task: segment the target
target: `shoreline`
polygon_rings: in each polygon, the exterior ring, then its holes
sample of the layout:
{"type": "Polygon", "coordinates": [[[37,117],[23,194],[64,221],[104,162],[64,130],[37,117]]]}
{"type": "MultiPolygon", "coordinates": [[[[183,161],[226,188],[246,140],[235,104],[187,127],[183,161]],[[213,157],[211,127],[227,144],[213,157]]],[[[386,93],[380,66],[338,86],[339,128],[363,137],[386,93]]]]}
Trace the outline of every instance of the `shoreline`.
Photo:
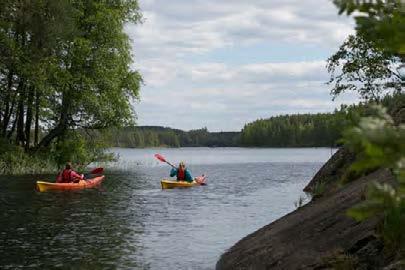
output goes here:
{"type": "Polygon", "coordinates": [[[331,146],[299,146],[273,147],[264,147],[236,146],[214,146],[216,147],[210,146],[190,146],[170,147],[166,146],[152,147],[127,147],[114,146],[107,148],[110,149],[116,148],[125,149],[172,149],[193,148],[220,148],[249,149],[305,149],[316,148],[314,149],[322,148],[338,150],[340,146],[329,147],[331,146]]]}

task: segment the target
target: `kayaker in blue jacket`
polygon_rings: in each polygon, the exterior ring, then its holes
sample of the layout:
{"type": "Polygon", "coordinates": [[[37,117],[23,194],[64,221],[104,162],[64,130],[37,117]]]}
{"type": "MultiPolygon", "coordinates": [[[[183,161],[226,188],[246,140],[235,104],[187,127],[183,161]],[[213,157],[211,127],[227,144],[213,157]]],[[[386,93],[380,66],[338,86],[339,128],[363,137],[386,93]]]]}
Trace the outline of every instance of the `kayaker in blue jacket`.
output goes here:
{"type": "Polygon", "coordinates": [[[192,182],[193,180],[193,179],[189,171],[187,170],[184,162],[180,162],[178,168],[172,168],[170,172],[170,177],[176,176],[177,177],[177,181],[183,181],[192,182]]]}

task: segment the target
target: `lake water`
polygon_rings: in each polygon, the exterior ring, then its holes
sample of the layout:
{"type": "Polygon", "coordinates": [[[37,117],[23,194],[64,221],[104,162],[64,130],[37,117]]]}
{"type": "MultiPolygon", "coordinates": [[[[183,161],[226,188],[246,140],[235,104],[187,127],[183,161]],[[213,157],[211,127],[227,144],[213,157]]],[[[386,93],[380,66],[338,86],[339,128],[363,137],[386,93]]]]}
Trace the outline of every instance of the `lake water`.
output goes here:
{"type": "Polygon", "coordinates": [[[34,190],[35,180],[55,178],[49,175],[0,176],[0,269],[12,269],[26,267],[42,269],[57,267],[77,269],[214,269],[219,256],[241,238],[295,209],[294,203],[303,195],[302,189],[334,151],[328,148],[265,149],[227,148],[135,149],[111,149],[120,156],[119,162],[106,165],[106,180],[99,189],[68,192],[40,193],[34,190]],[[170,161],[174,163],[184,160],[194,176],[205,173],[208,177],[208,185],[186,189],[161,190],[159,180],[168,176],[170,167],[154,159],[154,153],[161,153],[170,161]]]}

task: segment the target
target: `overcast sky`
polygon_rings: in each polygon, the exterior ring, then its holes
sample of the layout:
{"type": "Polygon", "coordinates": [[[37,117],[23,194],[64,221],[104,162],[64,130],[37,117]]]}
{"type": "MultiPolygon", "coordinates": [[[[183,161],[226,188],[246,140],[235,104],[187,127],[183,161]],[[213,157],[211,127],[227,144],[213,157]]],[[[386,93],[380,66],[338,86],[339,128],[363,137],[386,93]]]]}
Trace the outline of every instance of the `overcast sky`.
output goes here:
{"type": "Polygon", "coordinates": [[[347,94],[331,102],[330,87],[324,84],[329,79],[325,69],[326,60],[353,30],[352,19],[337,15],[337,10],[330,0],[169,0],[139,0],[145,21],[142,25],[127,25],[126,30],[132,41],[135,60],[134,67],[142,73],[145,83],[140,92],[140,103],[135,106],[139,125],[159,125],[187,130],[206,127],[211,131],[238,131],[248,122],[258,119],[282,114],[328,112],[344,103],[354,103],[355,97],[347,94]]]}

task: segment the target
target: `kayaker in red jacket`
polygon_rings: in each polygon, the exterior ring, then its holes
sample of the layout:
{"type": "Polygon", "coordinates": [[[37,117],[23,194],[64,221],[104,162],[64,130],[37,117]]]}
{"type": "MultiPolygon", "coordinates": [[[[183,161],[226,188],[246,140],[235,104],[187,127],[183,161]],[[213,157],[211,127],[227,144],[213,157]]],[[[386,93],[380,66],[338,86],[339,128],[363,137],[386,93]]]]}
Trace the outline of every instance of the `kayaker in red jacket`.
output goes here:
{"type": "Polygon", "coordinates": [[[171,177],[176,176],[177,180],[179,181],[183,181],[192,182],[193,180],[193,179],[189,171],[187,170],[184,162],[180,162],[179,166],[176,170],[176,168],[172,168],[170,175],[171,177]]]}
{"type": "Polygon", "coordinates": [[[72,169],[72,166],[70,162],[68,162],[67,164],[66,162],[65,168],[63,171],[58,174],[56,183],[66,183],[79,182],[79,181],[84,179],[84,175],[83,174],[79,174],[72,169]]]}

